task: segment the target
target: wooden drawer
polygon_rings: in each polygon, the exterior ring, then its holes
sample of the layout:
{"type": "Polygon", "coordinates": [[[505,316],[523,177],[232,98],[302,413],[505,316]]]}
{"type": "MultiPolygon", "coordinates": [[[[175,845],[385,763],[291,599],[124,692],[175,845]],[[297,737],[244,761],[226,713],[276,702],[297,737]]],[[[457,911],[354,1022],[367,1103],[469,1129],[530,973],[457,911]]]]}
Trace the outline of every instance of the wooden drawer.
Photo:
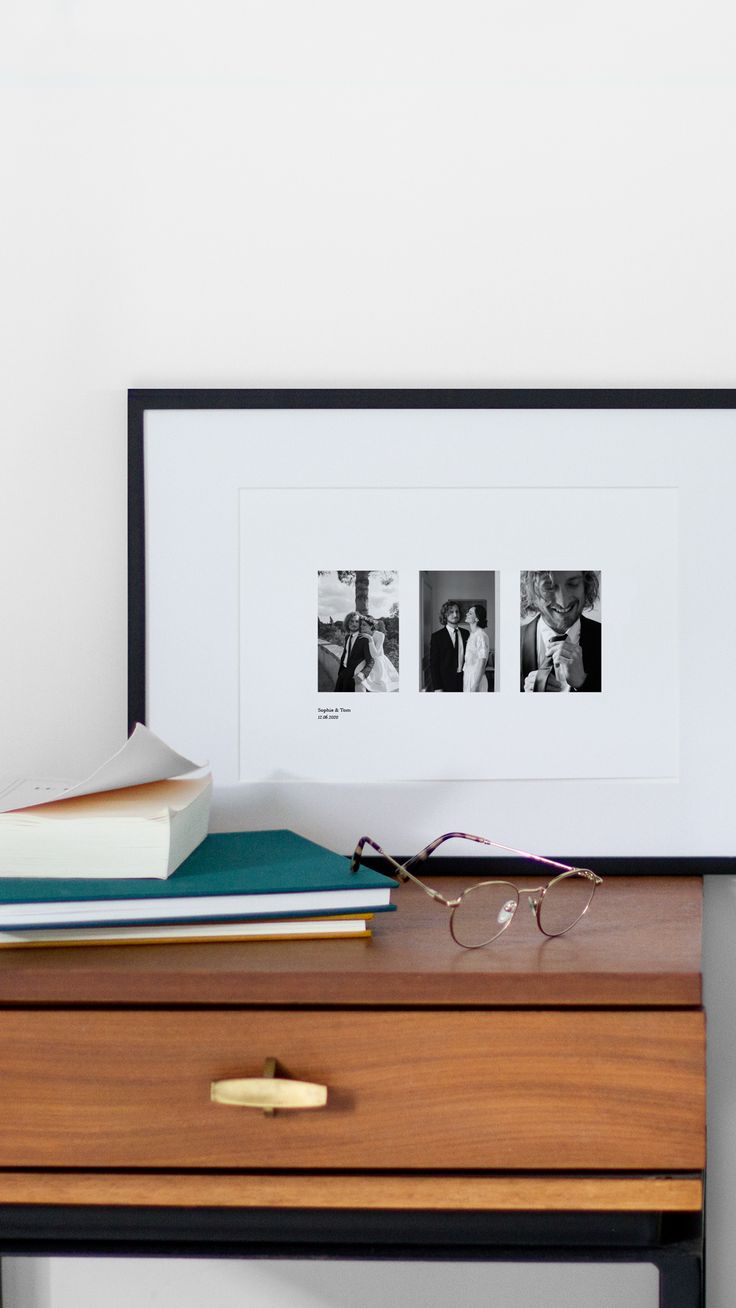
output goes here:
{"type": "Polygon", "coordinates": [[[384,1169],[699,1170],[704,1166],[704,1016],[699,1011],[264,1011],[173,1011],[6,1011],[0,1015],[0,1167],[384,1169]],[[278,1059],[279,1074],[328,1085],[328,1103],[324,1109],[274,1114],[211,1103],[212,1080],[259,1076],[267,1057],[278,1059]]]}

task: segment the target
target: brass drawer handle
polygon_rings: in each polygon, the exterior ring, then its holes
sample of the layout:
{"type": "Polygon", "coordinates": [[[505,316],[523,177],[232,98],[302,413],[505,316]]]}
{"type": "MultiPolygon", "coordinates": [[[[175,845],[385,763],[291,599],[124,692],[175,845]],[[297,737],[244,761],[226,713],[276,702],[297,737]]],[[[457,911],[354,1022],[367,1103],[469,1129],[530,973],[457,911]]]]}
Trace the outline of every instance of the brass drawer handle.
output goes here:
{"type": "Polygon", "coordinates": [[[277,1109],[301,1110],[325,1107],[327,1100],[327,1086],[275,1076],[276,1059],[268,1058],[265,1063],[262,1077],[213,1081],[210,1087],[210,1097],[212,1102],[228,1105],[257,1108],[270,1116],[277,1109]]]}

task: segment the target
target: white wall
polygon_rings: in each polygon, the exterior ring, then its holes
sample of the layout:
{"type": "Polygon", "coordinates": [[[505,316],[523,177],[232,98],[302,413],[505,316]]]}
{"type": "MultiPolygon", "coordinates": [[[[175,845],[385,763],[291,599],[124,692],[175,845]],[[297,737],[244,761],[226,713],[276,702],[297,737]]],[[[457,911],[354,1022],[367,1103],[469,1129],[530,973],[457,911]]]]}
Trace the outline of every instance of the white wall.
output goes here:
{"type": "MultiPolygon", "coordinates": [[[[736,106],[733,54],[736,20],[727,0],[624,0],[606,7],[570,0],[552,6],[539,0],[376,1],[369,7],[331,0],[209,0],[208,5],[170,0],[5,0],[0,10],[0,359],[0,524],[3,636],[0,646],[0,769],[81,774],[122,740],[125,729],[125,397],[128,386],[714,386],[735,384],[734,146],[736,106]]],[[[722,881],[709,886],[706,952],[711,1031],[710,1308],[730,1304],[736,1254],[727,1224],[736,1198],[736,1141],[730,993],[736,983],[734,886],[722,881]]]]}

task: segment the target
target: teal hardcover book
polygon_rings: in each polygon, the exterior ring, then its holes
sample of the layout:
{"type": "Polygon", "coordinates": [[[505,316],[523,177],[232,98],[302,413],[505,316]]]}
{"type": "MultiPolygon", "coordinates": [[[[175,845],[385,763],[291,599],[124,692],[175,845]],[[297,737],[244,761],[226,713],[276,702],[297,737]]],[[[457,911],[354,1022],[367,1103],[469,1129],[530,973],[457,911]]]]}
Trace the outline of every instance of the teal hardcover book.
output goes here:
{"type": "Polygon", "coordinates": [[[0,927],[17,928],[157,922],[235,920],[387,911],[391,909],[390,892],[397,882],[364,866],[351,874],[348,859],[288,830],[210,834],[167,880],[112,878],[59,879],[3,878],[0,882],[0,927]]]}

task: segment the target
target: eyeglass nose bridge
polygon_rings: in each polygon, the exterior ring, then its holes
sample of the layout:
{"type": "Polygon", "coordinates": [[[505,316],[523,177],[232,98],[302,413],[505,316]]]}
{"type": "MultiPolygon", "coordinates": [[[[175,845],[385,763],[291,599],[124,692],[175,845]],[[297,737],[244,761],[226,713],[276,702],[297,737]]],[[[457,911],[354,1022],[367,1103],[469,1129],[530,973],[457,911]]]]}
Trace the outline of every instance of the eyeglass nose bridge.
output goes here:
{"type": "Polygon", "coordinates": [[[518,905],[518,899],[508,899],[501,907],[497,915],[497,923],[504,928],[511,922],[516,912],[518,905]]]}

